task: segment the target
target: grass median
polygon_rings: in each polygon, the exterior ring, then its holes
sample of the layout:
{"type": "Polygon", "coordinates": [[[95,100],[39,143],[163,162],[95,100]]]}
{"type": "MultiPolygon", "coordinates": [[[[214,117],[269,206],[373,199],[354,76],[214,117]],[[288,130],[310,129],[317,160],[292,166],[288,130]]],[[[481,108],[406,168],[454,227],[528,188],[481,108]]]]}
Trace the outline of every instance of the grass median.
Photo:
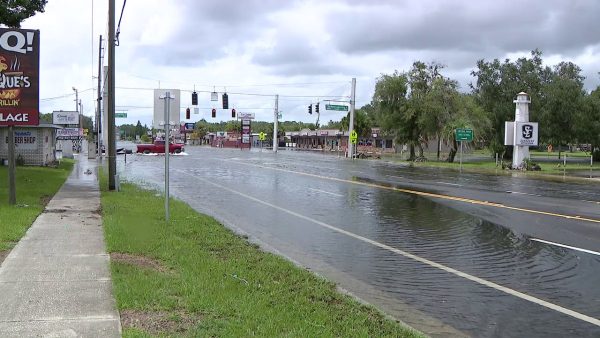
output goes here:
{"type": "Polygon", "coordinates": [[[67,178],[72,170],[74,161],[66,159],[56,168],[48,167],[20,166],[16,168],[16,189],[17,205],[8,205],[8,167],[4,166],[0,167],[0,211],[0,263],[4,256],[21,238],[37,217],[44,209],[49,200],[55,195],[67,178]]]}
{"type": "Polygon", "coordinates": [[[108,250],[111,255],[112,279],[125,337],[166,336],[238,337],[247,336],[278,337],[420,337],[420,334],[389,319],[373,307],[364,305],[337,291],[334,284],[294,265],[281,257],[261,251],[257,246],[236,235],[212,218],[198,213],[181,201],[173,200],[171,204],[171,222],[167,225],[164,220],[164,200],[155,193],[130,184],[123,184],[119,193],[102,191],[103,220],[108,250]]]}

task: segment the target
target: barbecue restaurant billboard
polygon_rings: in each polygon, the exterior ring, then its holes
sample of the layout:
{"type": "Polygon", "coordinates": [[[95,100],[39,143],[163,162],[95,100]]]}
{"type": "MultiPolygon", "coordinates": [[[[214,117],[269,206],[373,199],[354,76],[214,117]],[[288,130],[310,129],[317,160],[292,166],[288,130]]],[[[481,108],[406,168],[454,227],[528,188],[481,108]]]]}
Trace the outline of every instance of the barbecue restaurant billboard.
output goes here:
{"type": "Polygon", "coordinates": [[[7,28],[0,28],[0,125],[39,125],[39,120],[39,30],[31,30],[7,28]]]}

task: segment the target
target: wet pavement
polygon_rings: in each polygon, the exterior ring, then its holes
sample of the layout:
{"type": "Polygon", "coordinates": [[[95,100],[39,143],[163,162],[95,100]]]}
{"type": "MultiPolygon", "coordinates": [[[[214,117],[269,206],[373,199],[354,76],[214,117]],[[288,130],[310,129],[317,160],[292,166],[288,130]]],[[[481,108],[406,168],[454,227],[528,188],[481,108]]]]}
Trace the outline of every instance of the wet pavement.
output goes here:
{"type": "MultiPolygon", "coordinates": [[[[186,147],[187,155],[171,157],[171,192],[197,210],[213,216],[225,224],[316,272],[334,280],[342,287],[431,336],[522,337],[573,336],[596,337],[600,334],[600,256],[600,185],[592,181],[578,183],[524,178],[519,175],[497,175],[469,174],[437,169],[417,169],[376,160],[345,160],[336,156],[283,150],[279,152],[186,147]],[[540,241],[546,241],[576,247],[571,249],[540,241]]],[[[128,155],[127,164],[119,157],[118,170],[123,178],[160,190],[163,186],[164,158],[159,156],[128,155]]]]}

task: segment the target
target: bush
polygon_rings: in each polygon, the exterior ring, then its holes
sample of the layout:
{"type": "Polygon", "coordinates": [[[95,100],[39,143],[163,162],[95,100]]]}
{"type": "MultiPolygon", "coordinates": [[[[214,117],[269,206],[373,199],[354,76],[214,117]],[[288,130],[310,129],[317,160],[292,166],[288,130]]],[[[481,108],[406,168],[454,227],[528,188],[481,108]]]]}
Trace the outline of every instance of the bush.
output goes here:
{"type": "Polygon", "coordinates": [[[19,166],[23,166],[25,165],[25,161],[21,154],[19,154],[16,159],[16,165],[19,166]]]}

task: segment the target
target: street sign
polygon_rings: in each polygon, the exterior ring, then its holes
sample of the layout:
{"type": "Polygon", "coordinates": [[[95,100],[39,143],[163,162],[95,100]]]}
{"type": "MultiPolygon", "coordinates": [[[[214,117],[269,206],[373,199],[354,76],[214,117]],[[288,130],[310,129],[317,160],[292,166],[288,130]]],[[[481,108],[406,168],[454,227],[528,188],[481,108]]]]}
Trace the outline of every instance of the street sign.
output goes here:
{"type": "MultiPolygon", "coordinates": [[[[39,122],[39,87],[40,31],[11,28],[0,28],[0,126],[37,126],[39,122]]],[[[4,8],[8,7],[3,3],[4,8]]]]}
{"type": "Polygon", "coordinates": [[[336,105],[326,104],[325,107],[326,110],[343,111],[348,111],[348,106],[342,105],[336,105]]]}
{"type": "Polygon", "coordinates": [[[259,139],[260,141],[264,141],[266,137],[266,134],[264,132],[260,132],[259,135],[259,139]]]}
{"type": "Polygon", "coordinates": [[[115,113],[115,118],[127,118],[127,113],[115,113]]]}
{"type": "Polygon", "coordinates": [[[350,135],[350,140],[352,144],[356,144],[357,142],[357,134],[355,130],[353,130],[350,135]]]}
{"type": "Polygon", "coordinates": [[[473,130],[471,129],[456,129],[455,132],[455,140],[458,141],[472,141],[473,139],[473,130]]]}

